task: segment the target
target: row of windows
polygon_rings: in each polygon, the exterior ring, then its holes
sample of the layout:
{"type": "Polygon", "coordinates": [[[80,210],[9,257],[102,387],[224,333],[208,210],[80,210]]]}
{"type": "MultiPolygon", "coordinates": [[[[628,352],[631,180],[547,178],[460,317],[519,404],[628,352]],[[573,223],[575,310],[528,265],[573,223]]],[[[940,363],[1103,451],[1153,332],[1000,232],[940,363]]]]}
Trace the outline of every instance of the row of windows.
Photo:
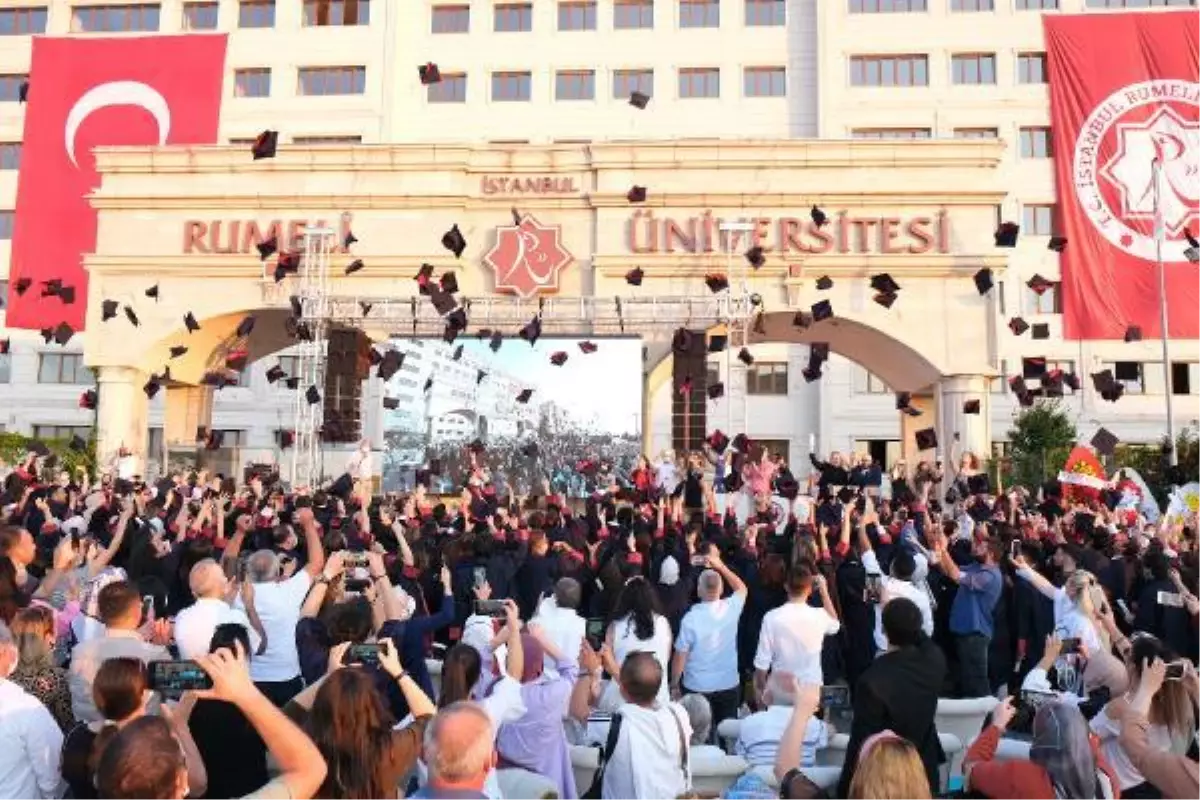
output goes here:
{"type": "MultiPolygon", "coordinates": [[[[598,0],[563,0],[557,4],[557,31],[595,31],[597,27],[598,0]]],[[[654,27],[654,0],[615,0],[612,7],[613,28],[617,30],[650,29],[654,27]]],[[[720,26],[720,0],[678,0],[678,25],[680,29],[716,28],[720,26]]],[[[533,2],[496,4],[492,10],[492,31],[497,32],[530,32],[533,28],[533,2]]],[[[434,5],[431,16],[431,32],[435,34],[469,33],[471,26],[471,7],[465,3],[434,5]]],[[[745,25],[749,27],[783,27],[786,22],[786,0],[743,0],[745,25]]]]}
{"type": "MultiPolygon", "coordinates": [[[[1042,125],[1018,128],[1018,153],[1022,159],[1053,158],[1053,142],[1050,128],[1042,125]]],[[[932,138],[932,129],[925,127],[891,127],[887,128],[855,128],[850,131],[851,138],[862,139],[897,139],[904,140],[932,138]]],[[[997,128],[972,127],[953,129],[953,137],[963,139],[992,139],[1000,137],[997,128]]]]}
{"type": "MultiPolygon", "coordinates": [[[[1097,371],[1112,370],[1116,381],[1124,384],[1126,395],[1165,395],[1167,385],[1161,361],[1142,362],[1130,361],[1109,361],[1099,363],[1097,371]]],[[[1172,395],[1181,396],[1200,394],[1200,362],[1172,362],[1170,372],[1170,390],[1172,395]]],[[[991,381],[992,394],[1004,394],[1009,391],[1008,379],[1011,374],[1008,360],[1002,360],[999,369],[1000,375],[991,381]]],[[[1067,374],[1075,373],[1075,362],[1071,360],[1063,361],[1048,361],[1046,365],[1047,371],[1059,370],[1067,374]]],[[[1074,395],[1072,388],[1063,384],[1064,395],[1074,395]]],[[[1085,385],[1091,384],[1083,375],[1085,385]]]]}
{"type": "MultiPolygon", "coordinates": [[[[925,54],[898,54],[852,56],[850,60],[850,82],[852,86],[869,87],[913,87],[929,85],[929,56],[925,54]]],[[[997,81],[997,55],[993,53],[964,53],[951,55],[951,84],[956,85],[995,85],[997,81]]],[[[1047,65],[1045,52],[1024,52],[1017,55],[1016,79],[1019,84],[1043,84],[1047,82],[1047,65]]]]}
{"type": "MultiPolygon", "coordinates": [[[[132,4],[80,6],[73,8],[72,32],[90,33],[94,32],[157,31],[160,27],[160,4],[132,4]]],[[[368,25],[370,21],[370,0],[303,0],[302,25],[307,27],[368,25]]],[[[238,4],[238,28],[272,28],[275,24],[276,0],[241,0],[238,4]]],[[[182,26],[184,30],[216,30],[219,24],[219,3],[214,0],[203,0],[198,2],[185,2],[183,6],[182,26]]],[[[41,29],[29,32],[43,33],[45,29],[45,9],[23,9],[31,12],[27,26],[40,22],[41,29]]],[[[4,23],[0,22],[0,32],[4,32],[4,23]]]]}
{"type": "MultiPolygon", "coordinates": [[[[784,97],[786,93],[786,71],[784,67],[746,67],[743,71],[743,97],[784,97]]],[[[683,98],[716,98],[720,96],[720,68],[697,67],[678,69],[678,97],[683,98]]],[[[530,101],[532,97],[532,73],[527,71],[492,72],[491,79],[491,101],[508,102],[530,101]]],[[[555,73],[555,100],[594,100],[596,96],[596,75],[594,70],[562,70],[555,73]]],[[[612,82],[612,98],[625,100],[635,91],[654,96],[654,70],[614,70],[612,82]]],[[[427,100],[432,103],[466,103],[467,77],[466,73],[443,73],[441,82],[428,87],[427,100]]]]}
{"type": "MultiPolygon", "coordinates": [[[[365,67],[357,66],[328,67],[298,68],[297,73],[297,94],[303,96],[362,95],[365,91],[365,67]]],[[[236,70],[234,76],[234,96],[241,98],[264,98],[270,96],[272,71],[268,68],[249,68],[236,70]]]]}
{"type": "MultiPolygon", "coordinates": [[[[923,12],[928,10],[928,0],[849,0],[849,13],[892,13],[923,12]]],[[[1195,6],[1198,0],[1086,0],[1086,7],[1092,9],[1142,8],[1159,7],[1178,7],[1195,6]]],[[[996,10],[997,5],[996,0],[946,0],[948,9],[953,12],[988,12],[996,10]]],[[[1020,11],[1034,11],[1055,10],[1059,8],[1058,0],[1014,0],[1014,9],[1020,11]]]]}

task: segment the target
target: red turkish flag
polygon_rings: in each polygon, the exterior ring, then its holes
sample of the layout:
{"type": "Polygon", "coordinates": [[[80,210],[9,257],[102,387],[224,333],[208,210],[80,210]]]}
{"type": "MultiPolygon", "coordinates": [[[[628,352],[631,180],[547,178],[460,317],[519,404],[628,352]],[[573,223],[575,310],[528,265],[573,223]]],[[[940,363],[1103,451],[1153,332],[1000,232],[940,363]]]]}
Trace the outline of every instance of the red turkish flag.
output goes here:
{"type": "Polygon", "coordinates": [[[1138,325],[1147,337],[1161,336],[1156,229],[1156,209],[1163,228],[1161,254],[1166,270],[1170,336],[1180,338],[1200,337],[1200,267],[1186,260],[1186,232],[1196,234],[1200,193],[1200,40],[1197,11],[1044,16],[1049,75],[1053,139],[1061,231],[1070,241],[1061,257],[1065,336],[1069,339],[1120,339],[1130,325],[1138,325]]]}
{"type": "Polygon", "coordinates": [[[92,149],[101,145],[216,144],[224,71],[226,36],[222,34],[193,34],[189,35],[110,38],[34,38],[14,227],[7,326],[40,330],[64,322],[80,331],[84,325],[88,293],[82,257],[96,248],[97,215],[86,198],[99,184],[92,149]],[[42,282],[56,278],[75,288],[77,302],[68,306],[55,296],[42,297],[42,282]],[[16,296],[15,285],[23,277],[33,282],[23,296],[16,296]]]}

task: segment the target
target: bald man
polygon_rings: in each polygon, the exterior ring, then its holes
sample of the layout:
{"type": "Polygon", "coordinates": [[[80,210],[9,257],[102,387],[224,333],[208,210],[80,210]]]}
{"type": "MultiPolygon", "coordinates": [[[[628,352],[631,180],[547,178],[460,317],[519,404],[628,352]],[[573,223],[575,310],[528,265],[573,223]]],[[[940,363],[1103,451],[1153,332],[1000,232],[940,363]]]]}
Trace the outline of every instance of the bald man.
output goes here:
{"type": "Polygon", "coordinates": [[[489,716],[478,704],[463,701],[452,704],[439,711],[425,732],[423,755],[430,775],[427,784],[409,797],[414,798],[487,798],[483,788],[489,774],[496,766],[497,758],[494,746],[495,736],[489,716]]]}
{"type": "Polygon", "coordinates": [[[174,635],[182,659],[194,659],[209,653],[213,634],[218,625],[232,623],[244,626],[249,633],[252,650],[257,654],[262,652],[266,644],[261,625],[254,609],[252,587],[245,583],[241,592],[246,612],[229,605],[233,598],[228,580],[220,565],[214,559],[204,559],[194,565],[189,575],[189,585],[196,600],[194,604],[180,611],[175,620],[174,635]]]}

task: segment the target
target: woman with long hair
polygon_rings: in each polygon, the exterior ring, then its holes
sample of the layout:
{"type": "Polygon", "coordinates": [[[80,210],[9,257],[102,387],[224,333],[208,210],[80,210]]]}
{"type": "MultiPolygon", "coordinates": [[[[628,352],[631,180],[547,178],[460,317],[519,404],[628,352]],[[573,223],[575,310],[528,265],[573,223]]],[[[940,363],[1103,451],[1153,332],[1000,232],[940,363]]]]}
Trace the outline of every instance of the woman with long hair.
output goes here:
{"type": "Polygon", "coordinates": [[[54,665],[53,656],[56,638],[54,613],[49,607],[34,605],[20,610],[12,620],[10,628],[18,649],[18,665],[9,678],[41,701],[50,712],[64,733],[70,731],[75,722],[72,710],[67,671],[54,665]]]}
{"type": "Polygon", "coordinates": [[[659,703],[669,702],[669,686],[668,669],[673,641],[670,624],[660,612],[656,593],[650,583],[640,575],[627,580],[614,606],[607,629],[602,659],[606,670],[610,675],[620,675],[620,668],[629,654],[636,652],[651,652],[662,666],[662,678],[658,694],[659,703]]]}
{"type": "Polygon", "coordinates": [[[28,604],[28,598],[21,592],[19,587],[16,568],[11,559],[6,556],[0,558],[0,621],[7,625],[12,623],[13,619],[19,610],[28,604]]]}
{"type": "Polygon", "coordinates": [[[864,744],[849,789],[848,797],[852,800],[886,800],[908,798],[915,800],[928,800],[932,796],[924,765],[915,745],[888,730],[869,738],[864,744]]]}

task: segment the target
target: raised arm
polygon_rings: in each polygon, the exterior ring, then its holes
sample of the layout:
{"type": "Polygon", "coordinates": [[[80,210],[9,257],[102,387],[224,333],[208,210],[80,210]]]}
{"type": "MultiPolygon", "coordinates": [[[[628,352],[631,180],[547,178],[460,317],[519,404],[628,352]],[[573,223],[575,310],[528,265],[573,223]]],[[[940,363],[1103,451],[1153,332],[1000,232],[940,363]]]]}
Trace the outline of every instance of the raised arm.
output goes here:
{"type": "Polygon", "coordinates": [[[303,508],[296,514],[297,520],[304,532],[306,546],[307,562],[304,568],[314,580],[320,575],[325,564],[325,556],[319,530],[311,508],[303,508]]]}
{"type": "MultiPolygon", "coordinates": [[[[774,773],[777,780],[782,781],[788,773],[801,766],[805,733],[809,720],[815,713],[820,703],[820,686],[815,684],[802,684],[793,675],[794,687],[794,695],[793,710],[783,734],[780,739],[774,766],[774,773]]],[[[786,787],[781,787],[785,792],[782,796],[786,796],[786,787]]]]}
{"type": "Polygon", "coordinates": [[[1021,556],[1010,559],[1016,568],[1016,574],[1031,584],[1041,594],[1052,600],[1056,597],[1058,590],[1050,581],[1030,567],[1021,556]]]}

